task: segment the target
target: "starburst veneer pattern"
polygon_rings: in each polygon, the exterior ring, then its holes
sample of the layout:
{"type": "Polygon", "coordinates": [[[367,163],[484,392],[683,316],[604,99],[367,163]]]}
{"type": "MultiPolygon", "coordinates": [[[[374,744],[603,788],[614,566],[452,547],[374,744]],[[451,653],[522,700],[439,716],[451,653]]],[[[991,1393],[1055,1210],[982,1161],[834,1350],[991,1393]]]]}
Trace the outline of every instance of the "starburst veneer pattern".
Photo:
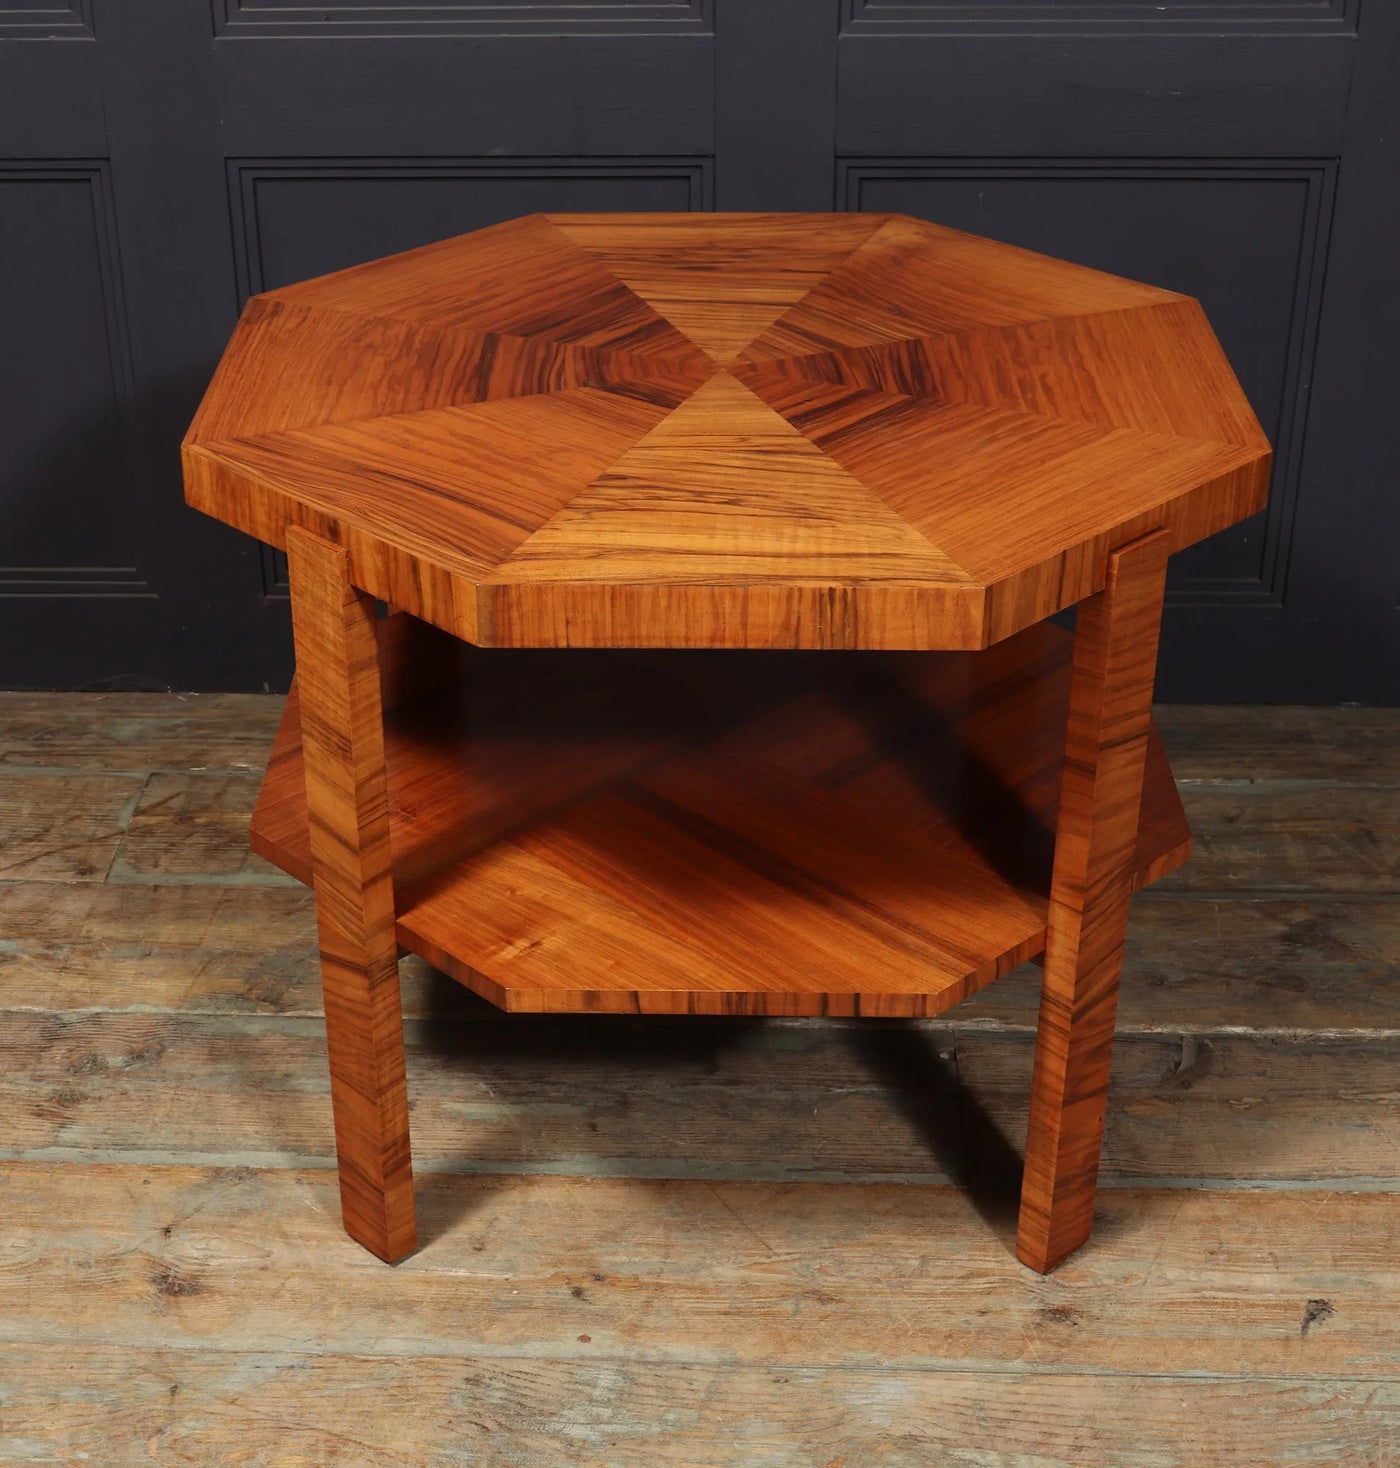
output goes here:
{"type": "Polygon", "coordinates": [[[184,446],[190,502],[288,551],[298,670],[250,829],[254,848],[315,888],[343,1208],[348,1231],[382,1258],[400,1258],[415,1242],[397,963],[402,946],[513,1011],[929,1017],[1042,952],[1045,970],[1017,1254],[1046,1270],[1089,1236],[1128,896],[1186,860],[1191,837],[1149,709],[1168,553],[1262,507],[1269,450],[1196,302],[899,216],[570,216],[531,217],[271,293],[250,302],[184,446]],[[1073,635],[1044,620],[1079,602],[1073,635]],[[378,620],[374,596],[403,610],[378,620]]]}
{"type": "Polygon", "coordinates": [[[1193,300],[901,216],[556,216],[532,216],[267,294],[251,300],[185,444],[189,501],[278,546],[295,523],[345,546],[355,585],[479,645],[973,649],[991,644],[1100,589],[1107,549],[1160,526],[1174,551],[1262,507],[1269,449],[1199,307],[1193,300]]]}

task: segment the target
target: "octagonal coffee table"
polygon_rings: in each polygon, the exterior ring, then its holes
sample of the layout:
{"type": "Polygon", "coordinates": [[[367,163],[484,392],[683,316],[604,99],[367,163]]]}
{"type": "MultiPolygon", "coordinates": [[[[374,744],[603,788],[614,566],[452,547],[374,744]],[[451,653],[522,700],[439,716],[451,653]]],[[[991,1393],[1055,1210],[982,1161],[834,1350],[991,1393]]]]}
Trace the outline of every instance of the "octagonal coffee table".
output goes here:
{"type": "Polygon", "coordinates": [[[348,1232],[389,1261],[416,1246],[397,960],[407,948],[507,1010],[749,1015],[931,1016],[1042,952],[1045,957],[1017,1254],[1044,1272],[1089,1237],[1129,895],[1186,860],[1191,839],[1150,710],[1167,555],[1263,507],[1270,449],[1198,305],[1191,299],[897,215],[556,215],[525,218],[256,297],[248,304],[184,445],[189,503],[288,552],[298,671],[251,826],[254,848],[315,888],[343,1211],[348,1232]],[[1078,604],[1073,634],[1045,620],[1078,604]]]}

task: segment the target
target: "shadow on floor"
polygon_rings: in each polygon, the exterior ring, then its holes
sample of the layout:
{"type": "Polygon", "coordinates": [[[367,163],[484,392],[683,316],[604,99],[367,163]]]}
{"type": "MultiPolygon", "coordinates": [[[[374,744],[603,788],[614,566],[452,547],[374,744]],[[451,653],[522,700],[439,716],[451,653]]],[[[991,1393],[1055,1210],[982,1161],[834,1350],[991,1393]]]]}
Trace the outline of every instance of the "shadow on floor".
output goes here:
{"type": "MultiPolygon", "coordinates": [[[[601,1147],[597,1155],[626,1173],[633,1163],[639,1178],[709,1176],[719,1179],[792,1181],[803,1177],[805,1160],[816,1173],[860,1174],[859,1135],[838,1111],[859,1090],[858,1104],[867,1098],[866,1086],[815,1079],[799,1110],[796,1095],[804,1088],[806,1055],[829,1039],[823,1020],[786,1023],[784,1042],[773,1049],[776,1096],[771,1114],[761,1118],[728,1109],[722,1059],[754,1042],[764,1028],[783,1022],[757,1018],[717,1018],[561,1015],[505,1015],[446,976],[435,972],[427,978],[415,1049],[433,1064],[472,1076],[484,1061],[519,1060],[521,1073],[547,1075],[554,1086],[577,1067],[581,1093],[609,1092],[619,1118],[628,1113],[656,1142],[644,1144],[649,1157],[601,1147]],[[633,1111],[628,1089],[636,1081],[656,1095],[658,1088],[710,1085],[705,1122],[716,1127],[768,1126],[792,1146],[785,1158],[778,1143],[770,1164],[716,1160],[711,1173],[703,1136],[689,1148],[668,1126],[668,1114],[656,1113],[653,1132],[644,1094],[633,1111]],[[617,1073],[600,1083],[599,1070],[617,1073]]],[[[876,1105],[901,1120],[928,1151],[928,1170],[964,1190],[989,1226],[1013,1252],[1021,1163],[1019,1152],[979,1102],[960,1087],[951,1035],[924,1022],[869,1020],[832,1023],[878,1094],[876,1105]]],[[[439,1206],[420,1221],[424,1245],[463,1222],[461,1211],[439,1206]]],[[[752,1081],[735,1077],[734,1104],[753,1105],[752,1081]]],[[[602,1143],[610,1116],[587,1123],[602,1143]]],[[[543,1157],[522,1163],[519,1171],[534,1171],[553,1160],[543,1157]]],[[[878,1175],[884,1167],[876,1160],[869,1170],[878,1175]]],[[[472,1194],[461,1193],[458,1210],[472,1194]]]]}
{"type": "Polygon", "coordinates": [[[951,1184],[963,1189],[984,1221],[1013,1254],[1022,1166],[1021,1154],[981,1104],[959,1084],[955,1049],[937,1034],[910,1022],[895,1021],[866,1024],[849,1031],[848,1043],[890,1095],[892,1103],[921,1136],[951,1184]]]}

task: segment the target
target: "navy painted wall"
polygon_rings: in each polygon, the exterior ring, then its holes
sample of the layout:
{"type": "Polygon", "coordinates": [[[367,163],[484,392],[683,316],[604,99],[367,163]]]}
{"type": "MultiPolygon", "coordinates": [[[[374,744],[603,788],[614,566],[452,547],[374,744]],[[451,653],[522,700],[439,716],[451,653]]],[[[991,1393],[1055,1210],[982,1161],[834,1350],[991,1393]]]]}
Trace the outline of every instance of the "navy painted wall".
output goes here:
{"type": "Polygon", "coordinates": [[[279,558],[182,506],[177,444],[246,294],[534,209],[899,209],[1138,277],[1201,297],[1279,453],[1269,512],[1175,561],[1159,691],[1178,700],[1400,701],[1400,378],[1392,345],[1400,336],[1400,6],[1374,0],[580,0],[571,3],[239,0],[0,0],[0,686],[278,687],[291,668],[285,585],[279,558]]]}

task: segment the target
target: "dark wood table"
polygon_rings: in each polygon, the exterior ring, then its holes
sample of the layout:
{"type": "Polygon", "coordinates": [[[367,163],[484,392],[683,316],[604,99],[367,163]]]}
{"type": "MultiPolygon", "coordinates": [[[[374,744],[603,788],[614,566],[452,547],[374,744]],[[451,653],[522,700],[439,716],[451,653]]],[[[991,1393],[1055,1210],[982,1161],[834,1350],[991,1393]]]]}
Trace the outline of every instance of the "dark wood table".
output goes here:
{"type": "Polygon", "coordinates": [[[1191,838],[1150,711],[1167,556],[1264,506],[1270,449],[1197,303],[1187,298],[897,215],[536,215],[256,297],[249,302],[184,446],[189,503],[288,552],[298,672],[252,824],[254,848],[315,887],[344,1220],[354,1238],[389,1261],[416,1247],[397,959],[410,949],[507,1010],[680,1014],[934,1016],[1028,958],[1045,957],[1017,1255],[1045,1272],[1090,1235],[1129,895],[1186,860],[1191,838]],[[1046,620],[1077,604],[1073,634],[1046,620]]]}

